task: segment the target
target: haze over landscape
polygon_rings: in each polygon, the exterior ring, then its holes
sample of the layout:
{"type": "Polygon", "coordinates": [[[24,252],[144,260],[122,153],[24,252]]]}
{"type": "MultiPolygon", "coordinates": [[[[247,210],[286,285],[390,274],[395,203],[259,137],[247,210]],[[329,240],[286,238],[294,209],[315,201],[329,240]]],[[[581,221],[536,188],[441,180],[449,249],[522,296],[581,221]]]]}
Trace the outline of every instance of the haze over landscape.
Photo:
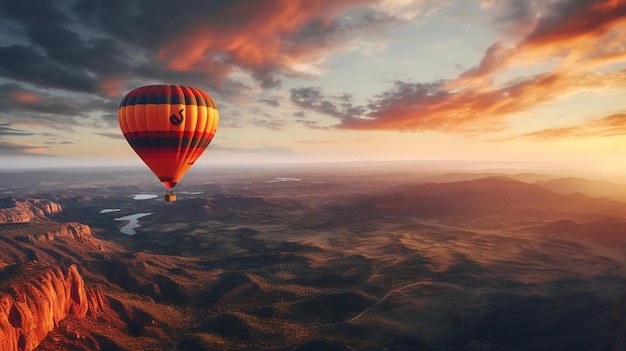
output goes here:
{"type": "Polygon", "coordinates": [[[0,350],[32,351],[231,350],[534,350],[626,351],[626,135],[626,0],[435,1],[427,0],[239,0],[175,1],[0,0],[0,299],[0,350]],[[176,186],[177,202],[165,202],[160,181],[132,150],[118,126],[118,108],[127,91],[150,84],[184,84],[207,91],[219,109],[219,128],[207,150],[176,186]]]}

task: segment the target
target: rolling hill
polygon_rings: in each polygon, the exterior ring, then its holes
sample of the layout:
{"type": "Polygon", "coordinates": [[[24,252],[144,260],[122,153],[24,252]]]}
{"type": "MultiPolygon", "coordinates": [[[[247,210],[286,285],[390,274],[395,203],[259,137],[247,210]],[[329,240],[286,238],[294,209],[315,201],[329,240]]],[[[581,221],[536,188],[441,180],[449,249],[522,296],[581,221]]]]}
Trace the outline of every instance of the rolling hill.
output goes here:
{"type": "MultiPolygon", "coordinates": [[[[563,194],[502,176],[443,183],[407,184],[411,176],[396,184],[353,176],[335,177],[287,174],[302,181],[266,182],[275,176],[242,181],[225,178],[218,184],[196,184],[196,194],[186,194],[173,204],[156,199],[139,201],[128,195],[138,185],[90,186],[88,181],[56,191],[47,186],[0,200],[0,263],[9,273],[24,265],[59,267],[53,270],[65,273],[70,266],[82,277],[90,312],[65,316],[40,340],[39,350],[271,350],[372,350],[388,349],[539,350],[587,350],[591,344],[610,350],[625,346],[626,240],[626,203],[579,193],[563,194]],[[121,234],[119,217],[135,213],[153,213],[141,219],[135,235],[121,234]]],[[[19,279],[5,284],[5,289],[18,291],[19,279]]]]}

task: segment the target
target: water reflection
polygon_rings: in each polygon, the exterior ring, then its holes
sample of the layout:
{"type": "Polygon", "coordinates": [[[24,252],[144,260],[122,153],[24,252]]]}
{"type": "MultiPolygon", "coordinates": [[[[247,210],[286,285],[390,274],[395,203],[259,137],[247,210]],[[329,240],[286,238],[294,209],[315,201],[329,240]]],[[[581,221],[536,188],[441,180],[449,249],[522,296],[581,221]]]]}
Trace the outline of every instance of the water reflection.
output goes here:
{"type": "Polygon", "coordinates": [[[139,222],[138,224],[138,219],[145,216],[153,214],[152,212],[148,213],[139,213],[122,217],[116,218],[115,219],[115,220],[124,221],[128,221],[128,223],[120,228],[120,232],[124,234],[131,235],[137,234],[136,233],[134,229],[140,227],[139,222]]]}
{"type": "Polygon", "coordinates": [[[121,209],[104,209],[100,211],[101,215],[103,213],[118,212],[122,210],[121,209]]]}
{"type": "Polygon", "coordinates": [[[158,197],[158,195],[154,194],[135,194],[137,195],[133,195],[133,199],[136,200],[143,200],[152,199],[158,197]]]}
{"type": "Polygon", "coordinates": [[[294,182],[301,181],[301,179],[300,178],[282,177],[278,177],[270,180],[267,180],[266,183],[283,182],[294,182]]]}

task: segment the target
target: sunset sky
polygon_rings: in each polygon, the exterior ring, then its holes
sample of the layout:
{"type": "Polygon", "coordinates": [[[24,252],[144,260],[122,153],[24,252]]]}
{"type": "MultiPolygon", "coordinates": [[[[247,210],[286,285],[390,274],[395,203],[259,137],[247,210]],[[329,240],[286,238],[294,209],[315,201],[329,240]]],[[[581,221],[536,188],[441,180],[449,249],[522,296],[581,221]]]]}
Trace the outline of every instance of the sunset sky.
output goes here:
{"type": "Polygon", "coordinates": [[[0,0],[0,153],[4,167],[142,164],[120,133],[116,113],[123,95],[137,87],[150,84],[185,84],[202,89],[214,97],[220,112],[220,125],[214,140],[198,162],[203,164],[240,163],[405,160],[475,161],[485,163],[587,170],[626,175],[626,0],[189,0],[118,0],[0,0]]]}

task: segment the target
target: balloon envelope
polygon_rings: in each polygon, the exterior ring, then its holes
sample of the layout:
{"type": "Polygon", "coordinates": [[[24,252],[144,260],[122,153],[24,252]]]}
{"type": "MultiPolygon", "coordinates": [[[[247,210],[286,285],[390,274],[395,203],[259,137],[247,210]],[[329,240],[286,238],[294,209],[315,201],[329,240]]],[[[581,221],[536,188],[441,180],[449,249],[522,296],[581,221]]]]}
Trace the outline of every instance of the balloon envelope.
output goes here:
{"type": "Polygon", "coordinates": [[[218,125],[219,115],[216,105],[208,94],[196,88],[177,85],[150,85],[137,88],[128,93],[122,100],[118,110],[118,120],[122,133],[136,153],[155,174],[167,189],[172,189],[209,145],[214,136],[218,125]]]}

